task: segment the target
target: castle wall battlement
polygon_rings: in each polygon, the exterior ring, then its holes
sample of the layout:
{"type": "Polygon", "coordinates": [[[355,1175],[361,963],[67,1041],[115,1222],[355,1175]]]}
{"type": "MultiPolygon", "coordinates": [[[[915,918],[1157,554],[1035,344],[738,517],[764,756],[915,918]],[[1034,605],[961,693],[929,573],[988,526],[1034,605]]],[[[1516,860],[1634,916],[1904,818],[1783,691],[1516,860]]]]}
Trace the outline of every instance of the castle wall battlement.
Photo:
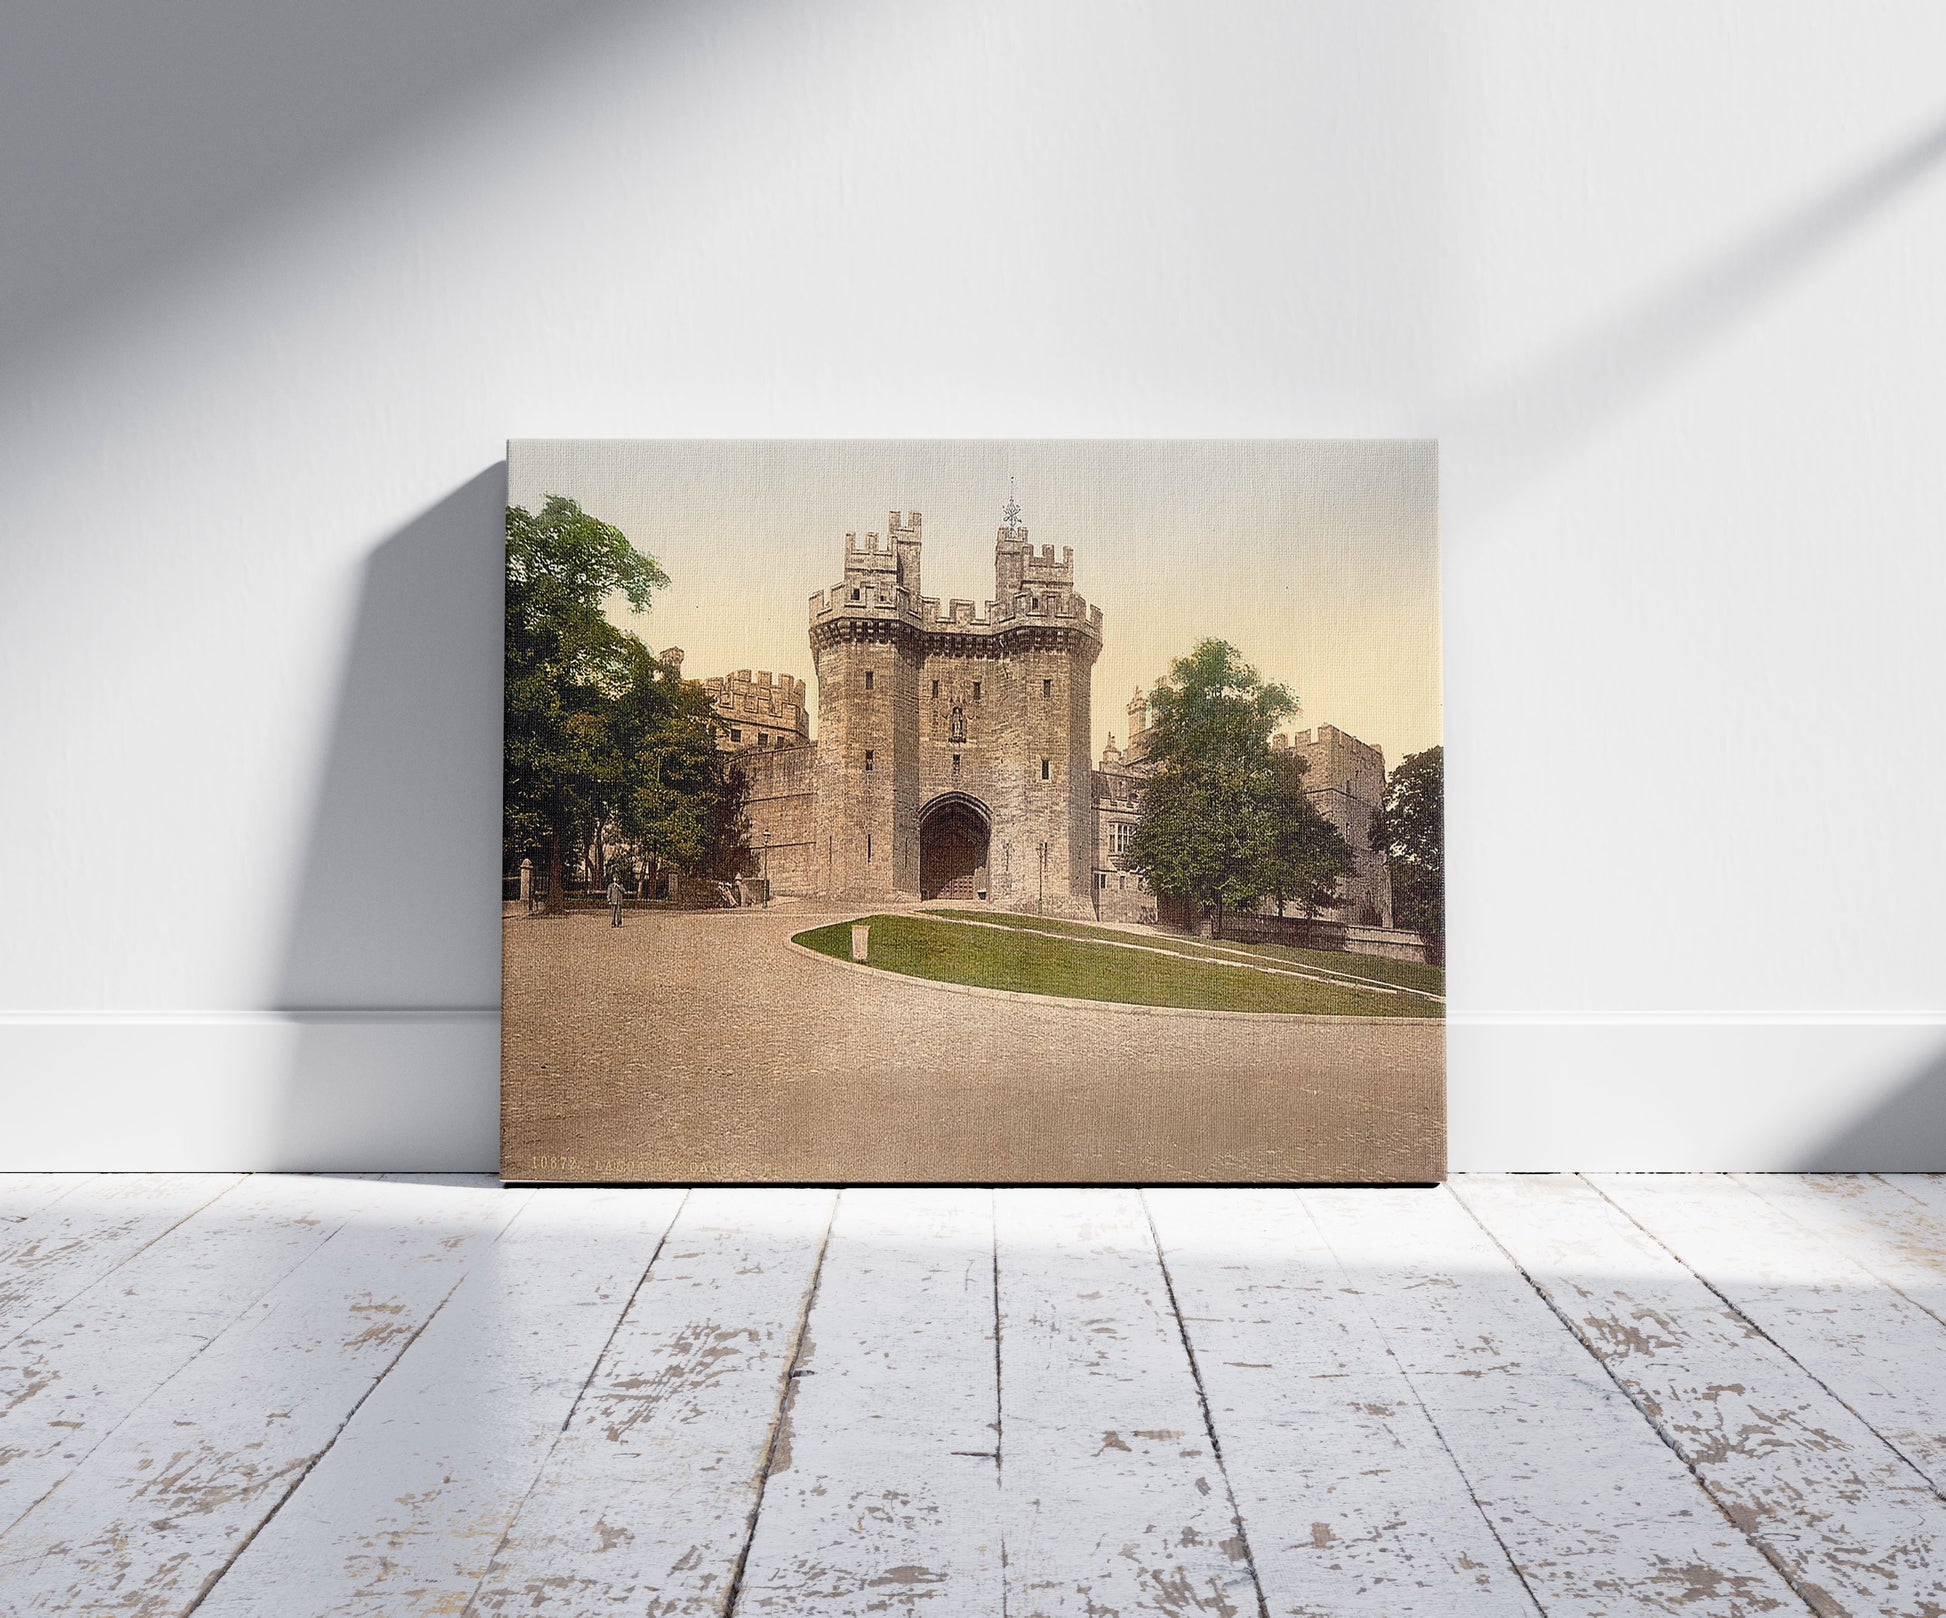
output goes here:
{"type": "Polygon", "coordinates": [[[1279,751],[1295,753],[1306,761],[1305,790],[1312,793],[1330,789],[1340,790],[1375,807],[1382,801],[1386,779],[1386,767],[1383,751],[1331,725],[1320,725],[1313,731],[1302,731],[1273,738],[1273,747],[1279,751]]]}
{"type": "Polygon", "coordinates": [[[794,748],[809,741],[808,685],[791,675],[743,669],[726,676],[711,677],[701,682],[710,697],[714,712],[723,727],[719,732],[718,746],[732,751],[747,748],[794,748]]]}
{"type": "Polygon", "coordinates": [[[712,677],[702,681],[717,707],[727,710],[782,716],[794,709],[801,710],[806,706],[808,691],[807,683],[788,674],[773,675],[770,671],[753,672],[745,668],[727,676],[712,677]]]}
{"type": "Polygon", "coordinates": [[[891,571],[896,569],[896,545],[892,539],[883,539],[877,532],[868,532],[863,537],[863,543],[855,530],[845,533],[845,569],[848,574],[854,570],[869,571],[876,570],[891,571]]]}
{"type": "Polygon", "coordinates": [[[848,568],[846,579],[828,589],[811,594],[809,616],[812,623],[846,614],[907,618],[917,625],[919,613],[911,592],[893,585],[888,577],[855,576],[848,568]]]}
{"type": "Polygon", "coordinates": [[[990,601],[978,605],[970,600],[954,598],[946,602],[946,611],[942,614],[940,599],[927,597],[921,601],[921,627],[989,627],[997,616],[997,603],[990,601]]]}
{"type": "Polygon", "coordinates": [[[1368,757],[1383,762],[1383,751],[1332,725],[1323,724],[1312,730],[1298,731],[1287,737],[1281,735],[1273,738],[1273,746],[1281,749],[1314,750],[1340,751],[1350,756],[1368,757]]]}
{"type": "Polygon", "coordinates": [[[1063,547],[1060,561],[1055,561],[1053,545],[1043,545],[1037,557],[1032,546],[1025,547],[1022,559],[1024,578],[1031,585],[1072,586],[1074,573],[1073,547],[1063,547]]]}
{"type": "Polygon", "coordinates": [[[942,604],[938,598],[914,598],[909,590],[891,584],[885,574],[853,573],[848,566],[846,579],[809,597],[809,619],[812,625],[849,618],[903,622],[916,629],[999,634],[1024,626],[1066,627],[1101,639],[1103,620],[1101,608],[1070,590],[1056,589],[1040,594],[1021,592],[1007,602],[991,601],[980,604],[955,598],[942,604]]]}

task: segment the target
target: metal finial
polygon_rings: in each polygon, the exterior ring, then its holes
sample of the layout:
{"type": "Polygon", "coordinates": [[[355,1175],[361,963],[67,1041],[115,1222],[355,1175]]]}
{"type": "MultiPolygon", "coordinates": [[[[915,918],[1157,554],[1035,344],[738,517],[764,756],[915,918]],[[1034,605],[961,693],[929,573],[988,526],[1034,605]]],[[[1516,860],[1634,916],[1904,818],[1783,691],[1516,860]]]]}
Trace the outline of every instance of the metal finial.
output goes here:
{"type": "Polygon", "coordinates": [[[1018,519],[1021,513],[1021,509],[1015,497],[1014,478],[1010,473],[1009,486],[1009,499],[1003,510],[1003,516],[1008,527],[1018,526],[1018,519]]]}

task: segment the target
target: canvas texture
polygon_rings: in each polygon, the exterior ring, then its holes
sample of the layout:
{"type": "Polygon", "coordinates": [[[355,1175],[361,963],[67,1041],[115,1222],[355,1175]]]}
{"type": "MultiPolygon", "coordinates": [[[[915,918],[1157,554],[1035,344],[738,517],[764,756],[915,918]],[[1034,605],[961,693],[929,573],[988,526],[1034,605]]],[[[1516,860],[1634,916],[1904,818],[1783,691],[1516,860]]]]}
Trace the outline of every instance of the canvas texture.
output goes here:
{"type": "Polygon", "coordinates": [[[1445,952],[1436,446],[1423,441],[597,441],[515,441],[508,454],[502,1175],[537,1182],[1425,1182],[1444,1178],[1445,952]]]}

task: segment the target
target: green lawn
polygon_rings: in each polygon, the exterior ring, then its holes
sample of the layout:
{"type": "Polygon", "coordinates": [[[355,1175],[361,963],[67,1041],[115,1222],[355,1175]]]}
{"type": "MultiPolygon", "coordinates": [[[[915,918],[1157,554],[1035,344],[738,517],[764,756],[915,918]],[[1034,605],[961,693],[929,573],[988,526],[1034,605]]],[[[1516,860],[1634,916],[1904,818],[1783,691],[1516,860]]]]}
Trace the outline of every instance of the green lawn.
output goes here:
{"type": "MultiPolygon", "coordinates": [[[[1202,959],[1174,958],[1047,932],[1002,932],[990,927],[969,926],[931,914],[860,916],[870,927],[870,966],[926,979],[1023,992],[1133,1004],[1219,1010],[1387,1017],[1439,1017],[1443,1008],[1419,996],[1391,995],[1267,973],[1202,959]]],[[[799,933],[795,942],[841,960],[850,959],[850,921],[799,933]]]]}
{"type": "Polygon", "coordinates": [[[1306,966],[1445,995],[1445,970],[1441,966],[1352,953],[1230,941],[1200,941],[1166,935],[1131,934],[1073,922],[1001,912],[967,912],[940,910],[926,913],[994,923],[1062,936],[1130,939],[1198,958],[1209,958],[1212,949],[1262,956],[1270,962],[1306,966]]]}

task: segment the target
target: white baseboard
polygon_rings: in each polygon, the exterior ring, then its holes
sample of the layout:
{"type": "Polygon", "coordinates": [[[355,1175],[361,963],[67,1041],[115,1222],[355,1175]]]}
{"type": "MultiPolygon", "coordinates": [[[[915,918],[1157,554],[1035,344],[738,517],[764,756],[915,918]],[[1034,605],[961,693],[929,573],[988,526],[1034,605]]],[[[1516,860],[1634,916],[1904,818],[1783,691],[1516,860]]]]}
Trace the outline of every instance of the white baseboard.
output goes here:
{"type": "Polygon", "coordinates": [[[0,1016],[0,1166],[16,1170],[350,1170],[491,1171],[497,1162],[499,1018],[491,1009],[411,1012],[16,1014],[0,1016]]]}
{"type": "MultiPolygon", "coordinates": [[[[498,1017],[493,1009],[406,1012],[0,1013],[0,1170],[493,1170],[497,1155],[498,1017]]],[[[1449,1036],[1450,1161],[1454,1170],[1811,1170],[1946,1171],[1946,1019],[1862,1016],[1574,1018],[1459,1014],[1449,1036]]]]}
{"type": "Polygon", "coordinates": [[[1497,1017],[1462,1014],[1452,1024],[1448,1044],[1449,1162],[1454,1171],[1864,1171],[1946,1171],[1946,1021],[1923,1014],[1897,1019],[1835,1015],[1608,1018],[1497,1017]]]}

